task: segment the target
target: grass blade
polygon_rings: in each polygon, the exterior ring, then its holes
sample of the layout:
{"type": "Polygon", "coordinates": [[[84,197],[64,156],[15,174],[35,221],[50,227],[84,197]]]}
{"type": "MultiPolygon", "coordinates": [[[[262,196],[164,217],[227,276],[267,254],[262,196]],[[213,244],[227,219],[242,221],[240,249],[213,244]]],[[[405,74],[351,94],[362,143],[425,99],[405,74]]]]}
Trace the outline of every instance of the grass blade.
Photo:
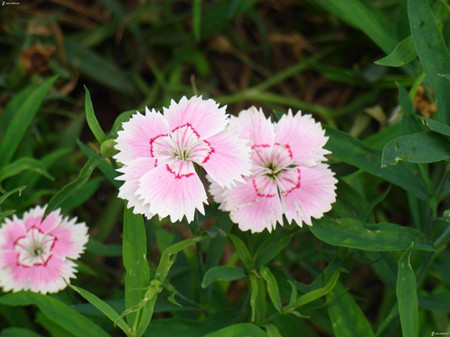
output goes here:
{"type": "Polygon", "coordinates": [[[332,154],[344,162],[357,167],[362,170],[386,180],[410,192],[422,200],[428,200],[428,195],[427,190],[422,180],[414,174],[404,165],[400,163],[394,167],[381,167],[381,162],[382,152],[376,149],[370,148],[357,139],[343,132],[331,128],[325,125],[325,128],[329,137],[328,142],[325,147],[332,152],[332,154]]]}
{"type": "Polygon", "coordinates": [[[86,120],[93,134],[99,143],[102,143],[105,139],[106,137],[102,129],[99,124],[94,112],[93,106],[88,88],[84,85],[85,91],[85,108],[86,120]]]}
{"type": "Polygon", "coordinates": [[[351,296],[342,285],[338,282],[331,292],[326,296],[329,303],[328,312],[332,325],[335,337],[354,337],[358,336],[375,337],[372,329],[370,325],[362,311],[351,296]]]}
{"type": "Polygon", "coordinates": [[[107,333],[97,325],[82,315],[59,300],[50,296],[37,293],[27,292],[20,292],[18,293],[12,293],[0,297],[0,304],[11,306],[19,306],[34,305],[38,306],[42,313],[51,321],[77,337],[110,337],[107,333]]]}
{"type": "Polygon", "coordinates": [[[129,330],[128,326],[123,319],[121,319],[119,315],[112,307],[102,300],[95,295],[84,289],[74,286],[70,285],[71,288],[91,304],[99,310],[127,334],[128,334],[129,330]]]}
{"type": "Polygon", "coordinates": [[[11,195],[17,192],[18,192],[20,196],[21,192],[28,186],[23,185],[25,186],[22,186],[15,188],[14,189],[7,192],[0,197],[0,205],[11,195]]]}
{"type": "Polygon", "coordinates": [[[438,75],[441,74],[450,74],[450,56],[442,35],[439,30],[429,4],[428,0],[408,0],[408,14],[413,41],[418,55],[429,82],[435,94],[437,103],[439,120],[445,124],[450,124],[450,101],[448,97],[450,93],[450,82],[445,78],[438,75]]]}
{"type": "Polygon", "coordinates": [[[58,77],[54,76],[33,91],[25,100],[11,120],[0,143],[0,167],[9,163],[13,157],[15,152],[27,130],[35,115],[39,109],[48,91],[58,77]]]}
{"type": "Polygon", "coordinates": [[[448,140],[435,133],[423,132],[422,132],[401,136],[394,139],[387,143],[383,149],[382,156],[382,166],[384,167],[388,165],[397,165],[400,160],[411,163],[431,163],[436,162],[450,158],[450,149],[448,140]]]}
{"type": "Polygon", "coordinates": [[[27,170],[36,172],[50,180],[54,180],[53,176],[48,173],[45,166],[40,161],[33,158],[23,157],[7,165],[0,169],[0,182],[10,177],[17,175],[22,172],[27,170]]]}
{"type": "MultiPolygon", "coordinates": [[[[125,304],[127,309],[137,305],[143,299],[146,287],[148,287],[150,282],[150,272],[147,257],[147,243],[145,225],[142,215],[133,214],[132,210],[125,208],[124,212],[123,243],[123,263],[126,271],[125,280],[125,304]]],[[[129,324],[133,323],[137,313],[130,313],[127,318],[129,324]]]]}
{"type": "Polygon", "coordinates": [[[399,263],[397,282],[396,291],[400,316],[401,325],[403,334],[403,337],[418,337],[418,324],[419,318],[418,309],[417,286],[416,278],[410,262],[411,255],[413,246],[404,252],[400,258],[399,263]]]}
{"type": "Polygon", "coordinates": [[[82,187],[85,185],[97,165],[102,159],[102,156],[97,155],[90,158],[89,159],[81,170],[78,176],[75,180],[71,182],[66,185],[52,197],[48,204],[46,211],[47,214],[53,210],[57,208],[68,198],[75,193],[82,187]]]}
{"type": "Polygon", "coordinates": [[[425,234],[413,228],[401,226],[391,223],[386,223],[368,224],[360,220],[351,218],[333,219],[326,216],[319,220],[315,220],[313,226],[310,227],[311,232],[319,239],[331,245],[340,246],[370,251],[384,251],[403,250],[408,248],[411,242],[415,242],[415,248],[421,250],[430,251],[434,251],[434,249],[427,240],[425,234]]]}
{"type": "Polygon", "coordinates": [[[375,64],[392,67],[400,67],[409,63],[413,61],[417,57],[417,53],[414,47],[414,44],[411,35],[398,43],[392,52],[385,57],[375,62],[375,64]]]}

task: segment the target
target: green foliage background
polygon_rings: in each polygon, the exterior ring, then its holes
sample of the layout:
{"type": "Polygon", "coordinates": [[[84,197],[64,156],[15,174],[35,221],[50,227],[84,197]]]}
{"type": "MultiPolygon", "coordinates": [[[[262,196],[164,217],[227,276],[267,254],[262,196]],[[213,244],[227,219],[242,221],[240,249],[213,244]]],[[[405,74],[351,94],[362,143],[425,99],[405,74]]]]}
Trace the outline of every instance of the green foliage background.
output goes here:
{"type": "Polygon", "coordinates": [[[450,145],[450,7],[444,0],[317,0],[117,1],[38,0],[6,3],[1,7],[0,66],[0,219],[24,211],[37,204],[49,203],[48,211],[58,208],[88,223],[91,237],[72,286],[58,294],[45,296],[28,292],[0,294],[0,336],[162,336],[208,337],[431,336],[433,332],[450,334],[450,276],[448,244],[450,237],[450,145]],[[199,93],[227,105],[231,115],[253,104],[262,107],[276,120],[290,108],[313,114],[327,129],[330,165],[339,179],[337,199],[332,211],[309,228],[288,225],[258,234],[242,233],[214,203],[191,227],[187,223],[170,224],[167,219],[148,221],[126,209],[117,197],[116,164],[111,158],[116,133],[132,113],[147,106],[159,109],[174,99],[199,93]]]}

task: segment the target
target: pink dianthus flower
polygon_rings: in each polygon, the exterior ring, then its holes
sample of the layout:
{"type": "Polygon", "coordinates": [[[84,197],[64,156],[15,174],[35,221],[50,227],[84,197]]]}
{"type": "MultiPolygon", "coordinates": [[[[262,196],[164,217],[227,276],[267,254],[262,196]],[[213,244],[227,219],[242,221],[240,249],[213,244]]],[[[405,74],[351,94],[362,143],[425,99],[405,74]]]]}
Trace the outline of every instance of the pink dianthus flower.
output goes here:
{"type": "Polygon", "coordinates": [[[275,228],[277,222],[283,224],[283,214],[290,224],[293,220],[300,226],[304,223],[311,225],[311,217],[318,218],[331,209],[331,205],[335,200],[335,185],[337,181],[334,177],[334,173],[322,162],[326,160],[325,155],[330,153],[323,148],[328,139],[320,125],[314,121],[310,115],[292,114],[291,110],[276,123],[265,117],[262,111],[253,107],[241,112],[238,117],[234,117],[230,122],[230,127],[237,131],[239,135],[247,140],[252,149],[251,157],[252,163],[251,174],[231,189],[226,189],[211,181],[210,191],[216,202],[220,203],[220,209],[229,211],[232,221],[238,224],[241,230],[250,230],[254,232],[260,232],[266,229],[270,231],[275,228]]]}
{"type": "Polygon", "coordinates": [[[24,213],[23,220],[14,215],[12,219],[6,218],[0,229],[0,286],[5,291],[14,291],[29,290],[34,292],[49,293],[54,293],[65,288],[70,278],[75,277],[75,263],[69,259],[77,259],[83,251],[88,240],[87,228],[84,222],[76,223],[76,218],[61,217],[59,210],[51,212],[44,219],[44,213],[47,206],[42,207],[38,206],[24,213]]]}
{"type": "Polygon", "coordinates": [[[196,208],[204,215],[204,203],[208,202],[205,188],[196,171],[195,166],[202,167],[213,181],[222,187],[229,187],[238,181],[243,181],[242,175],[249,174],[250,164],[249,156],[250,148],[245,145],[246,141],[239,138],[227,129],[228,119],[224,106],[220,108],[213,99],[204,100],[200,97],[183,98],[177,103],[173,100],[169,107],[163,109],[163,114],[146,109],[145,115],[138,113],[134,114],[129,121],[123,124],[123,130],[118,132],[116,143],[117,154],[113,157],[124,165],[117,170],[123,174],[116,179],[125,181],[119,191],[119,197],[128,201],[128,207],[134,207],[134,213],[144,214],[148,219],[157,214],[160,218],[170,216],[171,222],[180,221],[185,215],[189,223],[193,220],[196,208]]]}

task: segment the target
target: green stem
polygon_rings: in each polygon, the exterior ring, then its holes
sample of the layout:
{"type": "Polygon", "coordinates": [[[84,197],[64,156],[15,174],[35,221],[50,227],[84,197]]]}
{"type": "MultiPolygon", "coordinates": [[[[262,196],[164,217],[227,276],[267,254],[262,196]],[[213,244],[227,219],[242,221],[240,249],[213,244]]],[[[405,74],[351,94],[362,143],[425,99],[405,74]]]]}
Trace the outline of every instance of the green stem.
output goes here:
{"type": "Polygon", "coordinates": [[[437,250],[434,252],[427,255],[423,264],[419,272],[417,277],[418,289],[420,289],[425,281],[425,277],[429,268],[434,260],[442,251],[446,249],[446,245],[441,243],[444,243],[450,235],[450,227],[447,227],[445,231],[437,238],[433,244],[433,245],[437,250]]]}
{"type": "MultiPolygon", "coordinates": [[[[204,269],[202,253],[201,248],[201,242],[197,242],[196,245],[196,251],[198,270],[199,282],[201,282],[203,278],[204,274],[204,269]]],[[[190,228],[193,235],[197,237],[201,235],[201,230],[200,226],[199,215],[197,211],[195,211],[194,221],[190,223],[190,228]]]]}

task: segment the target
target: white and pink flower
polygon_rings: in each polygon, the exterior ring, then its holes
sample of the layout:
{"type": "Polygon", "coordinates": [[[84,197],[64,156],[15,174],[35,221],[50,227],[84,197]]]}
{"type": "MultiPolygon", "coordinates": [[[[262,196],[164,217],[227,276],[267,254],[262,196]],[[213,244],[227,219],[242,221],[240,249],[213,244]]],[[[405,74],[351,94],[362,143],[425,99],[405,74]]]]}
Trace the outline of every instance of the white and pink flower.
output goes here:
{"type": "Polygon", "coordinates": [[[208,202],[205,188],[196,171],[196,166],[201,167],[207,172],[211,180],[221,187],[228,188],[238,181],[243,182],[242,175],[247,175],[251,166],[249,158],[250,148],[245,145],[246,141],[239,138],[227,129],[228,119],[224,106],[220,108],[212,99],[204,100],[200,97],[183,98],[177,103],[172,101],[169,107],[164,109],[163,114],[146,109],[145,115],[138,113],[134,114],[129,121],[123,124],[123,130],[118,133],[116,148],[119,152],[113,157],[124,165],[117,170],[123,174],[117,178],[124,181],[119,191],[119,197],[128,201],[128,207],[134,207],[134,213],[144,214],[148,219],[157,214],[160,218],[170,216],[171,222],[180,221],[185,215],[188,222],[193,221],[195,209],[204,214],[204,204],[208,202]]]}
{"type": "Polygon", "coordinates": [[[298,113],[294,116],[291,111],[276,123],[265,117],[262,111],[253,107],[241,112],[238,118],[234,117],[230,122],[230,127],[237,131],[241,136],[247,140],[252,149],[251,158],[253,164],[250,175],[230,189],[222,188],[211,179],[210,191],[222,210],[230,211],[230,216],[233,221],[238,224],[241,230],[250,230],[254,232],[260,232],[266,229],[270,231],[275,228],[277,222],[283,224],[283,214],[290,224],[293,220],[300,226],[304,223],[311,225],[311,218],[320,218],[323,214],[331,209],[331,205],[335,200],[335,185],[337,181],[334,177],[334,173],[322,161],[326,160],[325,155],[330,153],[323,148],[328,139],[320,125],[314,121],[310,115],[302,115],[298,113]]]}
{"type": "Polygon", "coordinates": [[[23,214],[23,220],[14,215],[12,219],[6,218],[0,229],[0,286],[5,291],[14,291],[29,290],[34,292],[53,293],[65,288],[70,278],[75,277],[76,265],[71,259],[77,259],[84,250],[84,247],[88,240],[87,228],[84,223],[76,223],[76,218],[61,217],[59,210],[51,212],[44,218],[46,206],[42,207],[38,206],[23,214]]]}

